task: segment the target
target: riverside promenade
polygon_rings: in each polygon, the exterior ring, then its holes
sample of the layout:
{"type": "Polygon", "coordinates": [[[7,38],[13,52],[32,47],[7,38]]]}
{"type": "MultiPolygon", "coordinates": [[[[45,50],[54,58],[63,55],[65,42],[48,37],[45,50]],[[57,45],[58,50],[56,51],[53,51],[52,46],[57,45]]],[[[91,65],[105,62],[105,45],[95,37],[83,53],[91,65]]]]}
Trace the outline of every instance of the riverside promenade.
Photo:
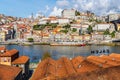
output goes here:
{"type": "MultiPolygon", "coordinates": [[[[0,42],[0,45],[21,45],[25,46],[36,45],[52,45],[51,42],[30,42],[22,41],[14,40],[10,40],[8,41],[0,42]]],[[[96,45],[109,46],[120,46],[120,42],[116,42],[106,41],[93,41],[91,42],[85,42],[86,45],[96,45]]],[[[74,44],[79,45],[79,42],[78,44],[76,43],[74,44]]],[[[64,45],[63,43],[62,45],[64,45]]],[[[72,43],[71,42],[71,44],[72,44],[72,43]]],[[[58,44],[57,43],[57,45],[58,45],[58,44]]],[[[69,46],[70,46],[70,45],[69,44],[69,46]]]]}

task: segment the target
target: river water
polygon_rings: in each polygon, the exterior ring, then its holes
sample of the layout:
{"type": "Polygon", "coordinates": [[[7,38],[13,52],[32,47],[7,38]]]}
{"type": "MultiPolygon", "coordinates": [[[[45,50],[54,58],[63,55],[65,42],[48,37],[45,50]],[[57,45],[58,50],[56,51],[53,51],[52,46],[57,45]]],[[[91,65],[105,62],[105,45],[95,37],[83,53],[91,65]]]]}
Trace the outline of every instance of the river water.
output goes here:
{"type": "MultiPolygon", "coordinates": [[[[91,55],[91,51],[102,50],[110,49],[109,50],[109,52],[112,53],[120,53],[120,47],[118,46],[98,46],[94,45],[88,46],[84,46],[80,47],[76,46],[57,46],[41,45],[35,45],[29,46],[13,45],[4,45],[6,46],[8,50],[15,49],[19,50],[19,54],[21,55],[25,55],[30,57],[30,62],[39,62],[39,61],[43,55],[44,53],[49,52],[51,55],[53,59],[59,59],[59,58],[64,56],[65,57],[72,58],[76,56],[87,56],[91,55]]],[[[2,45],[0,45],[0,46],[4,46],[2,45]]]]}

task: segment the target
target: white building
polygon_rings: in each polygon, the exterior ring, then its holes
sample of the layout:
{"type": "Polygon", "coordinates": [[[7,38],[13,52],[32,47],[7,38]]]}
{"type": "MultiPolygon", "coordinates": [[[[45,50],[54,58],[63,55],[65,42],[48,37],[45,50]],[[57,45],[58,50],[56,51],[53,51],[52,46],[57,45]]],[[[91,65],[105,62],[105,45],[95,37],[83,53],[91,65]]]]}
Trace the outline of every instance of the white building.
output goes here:
{"type": "Polygon", "coordinates": [[[99,23],[101,24],[96,24],[94,28],[93,26],[93,30],[98,31],[106,31],[104,30],[109,29],[111,32],[115,30],[115,28],[114,24],[108,23],[99,23]]]}
{"type": "Polygon", "coordinates": [[[47,24],[49,18],[43,18],[39,20],[39,24],[47,24]]]}
{"type": "Polygon", "coordinates": [[[78,33],[81,28],[81,24],[71,24],[71,29],[76,28],[77,30],[78,33]]]}
{"type": "Polygon", "coordinates": [[[69,24],[70,22],[70,20],[66,18],[59,18],[58,21],[59,24],[69,24]]]}
{"type": "Polygon", "coordinates": [[[88,27],[90,26],[87,24],[82,24],[81,29],[82,27],[82,31],[86,32],[88,27]]]}
{"type": "Polygon", "coordinates": [[[73,19],[75,18],[75,14],[76,10],[72,9],[64,9],[62,12],[62,17],[66,18],[73,19]]]}
{"type": "Polygon", "coordinates": [[[104,40],[104,35],[101,33],[96,33],[92,34],[92,41],[95,40],[99,41],[104,40]]]}
{"type": "Polygon", "coordinates": [[[110,14],[109,16],[108,14],[108,19],[109,21],[118,20],[120,18],[120,14],[110,14]]]}
{"type": "Polygon", "coordinates": [[[50,23],[58,23],[58,20],[56,19],[52,19],[51,18],[50,23]]]}
{"type": "Polygon", "coordinates": [[[107,18],[106,16],[96,16],[96,18],[98,21],[105,22],[107,18]]]}
{"type": "Polygon", "coordinates": [[[39,24],[47,24],[47,21],[45,20],[41,21],[40,20],[39,24]]]}
{"type": "Polygon", "coordinates": [[[89,18],[87,15],[83,14],[84,15],[77,16],[76,15],[75,20],[81,19],[84,20],[88,20],[89,18]]]}

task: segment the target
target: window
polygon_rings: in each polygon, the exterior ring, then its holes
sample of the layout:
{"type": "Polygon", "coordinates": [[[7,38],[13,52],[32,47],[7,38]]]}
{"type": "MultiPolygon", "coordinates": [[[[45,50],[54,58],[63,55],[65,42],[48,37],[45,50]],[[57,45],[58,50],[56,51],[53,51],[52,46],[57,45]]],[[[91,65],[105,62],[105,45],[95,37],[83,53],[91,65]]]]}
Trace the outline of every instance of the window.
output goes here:
{"type": "Polygon", "coordinates": [[[8,63],[9,62],[12,60],[8,59],[8,63]]]}
{"type": "Polygon", "coordinates": [[[19,67],[18,63],[17,65],[16,63],[16,67],[19,67]]]}
{"type": "Polygon", "coordinates": [[[7,58],[2,59],[5,61],[3,62],[7,62],[7,58]]]}

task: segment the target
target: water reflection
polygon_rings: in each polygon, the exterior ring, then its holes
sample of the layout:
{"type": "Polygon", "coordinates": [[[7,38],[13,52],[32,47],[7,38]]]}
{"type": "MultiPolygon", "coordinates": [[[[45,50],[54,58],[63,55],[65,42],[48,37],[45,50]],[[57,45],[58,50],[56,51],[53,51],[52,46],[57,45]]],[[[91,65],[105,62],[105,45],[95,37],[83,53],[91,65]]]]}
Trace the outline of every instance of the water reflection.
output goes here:
{"type": "Polygon", "coordinates": [[[76,56],[87,56],[91,55],[91,51],[107,49],[111,50],[110,51],[110,53],[116,52],[114,53],[120,53],[120,47],[106,46],[94,46],[96,45],[88,46],[81,47],[71,46],[57,46],[41,45],[26,46],[16,45],[6,45],[7,49],[14,49],[14,48],[20,51],[20,53],[19,51],[20,55],[26,55],[30,57],[30,61],[33,62],[39,62],[39,61],[43,55],[43,53],[48,52],[51,54],[53,59],[57,59],[63,56],[70,58],[72,58],[76,56]]]}

